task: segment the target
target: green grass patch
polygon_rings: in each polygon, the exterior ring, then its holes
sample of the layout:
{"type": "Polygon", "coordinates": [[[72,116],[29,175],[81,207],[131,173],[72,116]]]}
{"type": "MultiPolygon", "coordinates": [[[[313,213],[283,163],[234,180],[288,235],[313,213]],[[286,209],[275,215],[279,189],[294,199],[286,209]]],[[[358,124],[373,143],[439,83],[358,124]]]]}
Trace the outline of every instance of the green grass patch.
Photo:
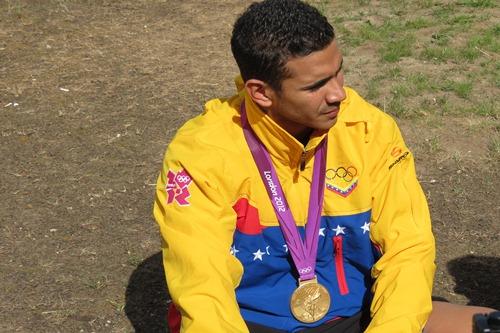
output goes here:
{"type": "Polygon", "coordinates": [[[358,36],[365,41],[377,41],[382,42],[405,31],[403,23],[399,19],[393,18],[387,20],[381,25],[378,26],[373,24],[369,21],[363,23],[360,27],[357,33],[358,36]]]}
{"type": "Polygon", "coordinates": [[[435,136],[425,139],[425,141],[427,148],[430,153],[435,153],[442,150],[441,147],[440,143],[439,138],[438,136],[435,136]]]}
{"type": "Polygon", "coordinates": [[[407,57],[412,56],[414,47],[415,39],[414,35],[407,35],[402,38],[399,38],[395,40],[388,41],[380,50],[380,55],[382,60],[386,62],[395,62],[399,61],[403,57],[407,57]]]}
{"type": "Polygon", "coordinates": [[[362,45],[365,40],[363,39],[354,32],[348,29],[344,26],[341,24],[336,24],[338,25],[334,26],[336,36],[340,36],[339,40],[340,40],[341,44],[345,51],[349,51],[349,49],[355,48],[361,45],[362,45]]]}
{"type": "Polygon", "coordinates": [[[444,95],[435,98],[435,102],[437,110],[439,114],[446,114],[450,113],[451,107],[448,98],[444,95]]]}
{"type": "Polygon", "coordinates": [[[462,28],[469,28],[477,19],[476,15],[462,14],[464,15],[459,15],[451,17],[447,20],[447,24],[455,26],[458,26],[462,28]]]}
{"type": "Polygon", "coordinates": [[[357,5],[364,6],[365,6],[369,4],[370,4],[370,0],[356,0],[357,5]]]}
{"type": "Polygon", "coordinates": [[[488,147],[490,157],[496,160],[500,160],[500,137],[498,136],[494,137],[493,138],[488,147]]]}
{"type": "Polygon", "coordinates": [[[475,74],[476,77],[485,78],[490,83],[491,87],[500,88],[500,62],[489,58],[490,57],[485,57],[486,59],[480,63],[481,69],[480,71],[476,71],[470,74],[475,74]]]}
{"type": "Polygon", "coordinates": [[[450,4],[446,4],[448,5],[440,5],[436,7],[432,13],[432,15],[436,18],[441,21],[448,20],[450,16],[452,16],[455,12],[455,10],[454,5],[450,4]]]}
{"type": "Polygon", "coordinates": [[[392,66],[387,70],[387,74],[388,78],[395,79],[401,77],[402,73],[402,71],[401,67],[397,66],[392,66]]]}
{"type": "Polygon", "coordinates": [[[406,21],[404,25],[407,28],[416,30],[429,27],[434,25],[433,22],[432,22],[427,19],[422,17],[418,17],[418,18],[411,20],[406,21]]]}
{"type": "Polygon", "coordinates": [[[438,46],[446,46],[448,45],[450,40],[450,36],[448,33],[444,32],[436,32],[438,33],[433,33],[431,36],[431,43],[432,43],[438,46]]]}
{"type": "Polygon", "coordinates": [[[449,46],[426,46],[420,53],[419,58],[425,60],[431,61],[437,63],[443,63],[451,61],[456,62],[466,62],[471,63],[477,59],[481,55],[481,51],[478,47],[470,45],[466,45],[468,46],[454,48],[449,46]]]}
{"type": "Polygon", "coordinates": [[[364,22],[360,27],[357,34],[358,36],[362,41],[377,40],[381,38],[381,31],[370,22],[364,22]]]}
{"type": "Polygon", "coordinates": [[[477,47],[468,45],[469,46],[464,47],[457,52],[457,55],[456,60],[464,60],[470,63],[474,61],[479,57],[481,53],[479,49],[477,47]]]}
{"type": "Polygon", "coordinates": [[[469,107],[465,107],[458,109],[462,113],[473,114],[481,116],[485,116],[492,117],[496,119],[500,118],[499,109],[498,110],[499,105],[493,101],[489,100],[485,100],[477,103],[469,107]]]}
{"type": "MultiPolygon", "coordinates": [[[[430,116],[444,117],[449,115],[453,115],[464,114],[465,108],[461,109],[457,109],[456,102],[454,102],[445,94],[441,94],[434,97],[429,96],[431,95],[424,96],[420,99],[419,104],[419,110],[418,114],[430,116]]],[[[443,126],[447,122],[442,118],[438,118],[445,122],[436,126],[438,127],[443,126]]],[[[434,120],[439,119],[434,117],[434,120]]]]}
{"type": "Polygon", "coordinates": [[[480,48],[487,51],[498,53],[500,52],[500,44],[499,40],[500,36],[500,25],[497,25],[486,31],[482,31],[475,35],[470,38],[467,43],[467,48],[480,48]]]}
{"type": "MultiPolygon", "coordinates": [[[[383,44],[379,49],[379,53],[383,62],[397,62],[403,57],[412,56],[415,40],[416,39],[414,35],[406,33],[408,29],[406,23],[402,23],[400,19],[391,18],[386,20],[382,25],[376,25],[369,21],[363,22],[355,32],[348,33],[348,42],[355,47],[370,41],[383,44]]],[[[413,24],[423,24],[424,21],[420,20],[421,21],[414,21],[413,24]]]]}
{"type": "Polygon", "coordinates": [[[472,91],[472,83],[470,82],[458,82],[450,80],[445,80],[439,88],[443,91],[449,92],[453,92],[458,96],[465,99],[469,98],[470,95],[472,91]]]}
{"type": "Polygon", "coordinates": [[[495,7],[495,1],[493,0],[460,0],[456,2],[459,5],[476,8],[491,8],[495,7]]]}
{"type": "Polygon", "coordinates": [[[411,92],[411,91],[407,83],[405,82],[401,83],[397,83],[392,86],[392,92],[395,97],[408,97],[412,95],[411,92]]]}
{"type": "Polygon", "coordinates": [[[434,6],[434,0],[417,0],[416,3],[418,7],[418,8],[422,9],[426,9],[431,7],[434,6]]]}
{"type": "Polygon", "coordinates": [[[404,100],[402,97],[398,96],[393,96],[387,106],[386,112],[387,112],[397,117],[401,117],[402,118],[407,116],[409,112],[405,105],[404,100]]]}
{"type": "Polygon", "coordinates": [[[499,88],[500,88],[500,62],[496,62],[496,68],[493,72],[494,76],[493,77],[493,81],[496,87],[499,88]]]}
{"type": "Polygon", "coordinates": [[[457,96],[462,97],[460,98],[468,99],[471,93],[472,89],[472,83],[468,82],[458,82],[453,85],[453,90],[457,96]]]}
{"type": "Polygon", "coordinates": [[[382,84],[383,77],[382,76],[378,76],[368,81],[366,92],[366,98],[369,100],[374,100],[379,98],[380,96],[380,88],[382,84]]]}
{"type": "Polygon", "coordinates": [[[408,80],[409,84],[412,86],[412,91],[414,95],[416,95],[420,94],[425,91],[431,90],[431,91],[435,89],[435,85],[430,80],[429,76],[423,73],[413,73],[408,76],[408,80]]]}
{"type": "Polygon", "coordinates": [[[422,114],[431,114],[435,113],[435,108],[436,110],[435,103],[432,103],[434,102],[430,100],[426,98],[427,99],[422,99],[420,102],[419,108],[422,114]]]}
{"type": "Polygon", "coordinates": [[[453,48],[447,47],[430,46],[426,46],[420,53],[420,58],[424,60],[433,61],[433,62],[442,63],[456,59],[456,52],[453,48]]]}
{"type": "Polygon", "coordinates": [[[493,21],[491,11],[480,9],[492,7],[493,1],[452,0],[447,2],[432,0],[417,0],[410,2],[389,0],[381,2],[381,7],[369,6],[370,1],[360,1],[356,7],[356,1],[349,3],[351,13],[343,12],[334,22],[348,54],[356,55],[356,47],[363,45],[370,46],[362,49],[379,58],[369,61],[376,67],[371,70],[370,78],[364,82],[364,97],[376,104],[380,104],[385,111],[397,117],[407,117],[431,115],[439,116],[469,114],[487,117],[498,117],[496,101],[482,99],[481,91],[493,92],[489,96],[496,94],[492,90],[500,88],[500,64],[497,57],[500,52],[500,24],[484,24],[493,21]],[[398,64],[403,58],[410,67],[404,67],[398,64]]]}

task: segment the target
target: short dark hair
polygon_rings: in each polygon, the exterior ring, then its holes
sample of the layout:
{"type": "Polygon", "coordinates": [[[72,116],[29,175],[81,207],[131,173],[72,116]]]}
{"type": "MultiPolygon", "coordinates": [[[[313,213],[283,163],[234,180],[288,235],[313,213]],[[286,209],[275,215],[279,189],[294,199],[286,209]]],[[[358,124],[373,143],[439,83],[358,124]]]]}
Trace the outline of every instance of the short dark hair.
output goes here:
{"type": "Polygon", "coordinates": [[[299,0],[266,0],[261,2],[250,5],[246,10],[235,22],[231,40],[231,47],[233,55],[237,63],[244,81],[252,78],[261,80],[269,84],[273,89],[280,91],[282,81],[291,75],[287,71],[285,65],[290,58],[305,56],[313,52],[322,50],[332,42],[335,36],[333,28],[325,17],[315,8],[299,0]]]}

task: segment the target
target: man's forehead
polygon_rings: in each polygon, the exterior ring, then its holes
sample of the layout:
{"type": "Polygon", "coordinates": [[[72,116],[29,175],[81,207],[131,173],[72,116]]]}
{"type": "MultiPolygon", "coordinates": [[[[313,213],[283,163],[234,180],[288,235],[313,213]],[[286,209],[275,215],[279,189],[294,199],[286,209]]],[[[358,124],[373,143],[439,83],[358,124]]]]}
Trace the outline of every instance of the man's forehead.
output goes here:
{"type": "Polygon", "coordinates": [[[285,67],[288,79],[298,79],[307,81],[313,79],[334,74],[339,69],[342,64],[343,59],[340,51],[335,42],[332,42],[329,46],[320,51],[316,51],[308,55],[301,57],[295,57],[291,58],[286,62],[285,67]]]}

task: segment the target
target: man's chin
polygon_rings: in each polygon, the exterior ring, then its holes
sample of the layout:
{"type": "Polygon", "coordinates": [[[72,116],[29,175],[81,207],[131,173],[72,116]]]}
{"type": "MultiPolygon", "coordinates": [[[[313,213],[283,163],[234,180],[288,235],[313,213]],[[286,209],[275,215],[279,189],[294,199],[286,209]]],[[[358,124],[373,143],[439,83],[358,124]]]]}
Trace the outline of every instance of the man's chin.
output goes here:
{"type": "Polygon", "coordinates": [[[314,132],[317,134],[322,134],[329,131],[335,125],[337,121],[336,117],[335,119],[329,120],[328,122],[324,122],[316,126],[315,127],[314,132]]]}
{"type": "Polygon", "coordinates": [[[333,117],[335,118],[329,119],[326,121],[321,123],[321,126],[318,127],[318,130],[328,131],[330,129],[337,123],[337,117],[333,117]]]}

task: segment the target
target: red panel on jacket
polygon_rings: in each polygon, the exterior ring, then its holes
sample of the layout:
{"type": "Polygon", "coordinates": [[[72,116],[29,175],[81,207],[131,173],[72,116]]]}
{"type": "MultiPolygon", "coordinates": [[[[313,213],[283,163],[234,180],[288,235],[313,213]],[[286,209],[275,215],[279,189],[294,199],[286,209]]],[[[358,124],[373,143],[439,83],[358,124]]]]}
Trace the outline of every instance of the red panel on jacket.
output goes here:
{"type": "Polygon", "coordinates": [[[250,204],[246,198],[240,198],[233,207],[237,215],[236,229],[240,232],[247,235],[254,235],[261,234],[264,226],[260,225],[260,221],[259,217],[258,210],[250,204]]]}

